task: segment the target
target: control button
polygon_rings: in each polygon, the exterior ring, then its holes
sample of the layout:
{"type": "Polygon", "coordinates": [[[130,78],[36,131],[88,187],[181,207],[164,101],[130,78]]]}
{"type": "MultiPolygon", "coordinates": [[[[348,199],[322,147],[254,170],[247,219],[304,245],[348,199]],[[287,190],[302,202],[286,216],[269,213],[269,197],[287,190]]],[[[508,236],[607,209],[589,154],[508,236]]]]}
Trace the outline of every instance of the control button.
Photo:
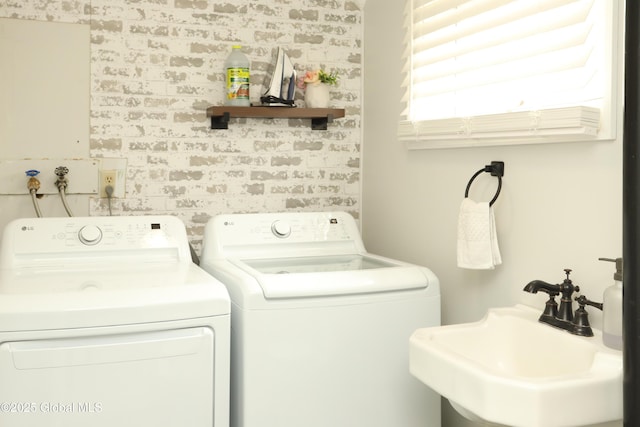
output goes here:
{"type": "Polygon", "coordinates": [[[78,233],[79,240],[86,245],[94,245],[100,242],[102,238],[102,232],[98,226],[88,225],[81,228],[78,233]]]}
{"type": "Polygon", "coordinates": [[[279,221],[279,220],[272,223],[271,228],[272,231],[275,236],[281,238],[285,238],[289,236],[291,232],[291,227],[287,222],[279,221]]]}

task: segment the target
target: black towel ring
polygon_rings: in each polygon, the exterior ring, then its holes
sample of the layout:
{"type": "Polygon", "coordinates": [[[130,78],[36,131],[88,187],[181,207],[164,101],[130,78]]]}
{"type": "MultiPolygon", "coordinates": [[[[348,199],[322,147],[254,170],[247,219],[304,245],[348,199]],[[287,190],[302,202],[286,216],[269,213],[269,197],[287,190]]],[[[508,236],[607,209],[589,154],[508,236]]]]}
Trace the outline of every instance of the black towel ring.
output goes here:
{"type": "Polygon", "coordinates": [[[500,193],[502,185],[502,177],[504,174],[504,162],[498,161],[492,161],[490,165],[487,165],[483,168],[477,171],[471,178],[467,185],[465,192],[465,198],[467,198],[472,183],[477,176],[484,172],[489,172],[492,176],[496,176],[498,179],[498,187],[496,193],[489,203],[489,206],[492,206],[497,199],[500,193]]]}

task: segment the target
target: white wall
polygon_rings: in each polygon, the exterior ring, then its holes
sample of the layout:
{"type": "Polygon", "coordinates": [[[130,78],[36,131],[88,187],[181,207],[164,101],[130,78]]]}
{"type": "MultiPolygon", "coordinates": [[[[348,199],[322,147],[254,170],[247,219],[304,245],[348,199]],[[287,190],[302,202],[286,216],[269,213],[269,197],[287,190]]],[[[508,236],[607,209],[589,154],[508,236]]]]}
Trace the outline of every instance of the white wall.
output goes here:
{"type": "MultiPolygon", "coordinates": [[[[590,299],[601,301],[604,288],[612,283],[614,264],[599,262],[597,258],[622,256],[622,128],[615,142],[588,142],[507,147],[408,151],[396,138],[396,126],[399,108],[403,1],[368,0],[365,7],[363,159],[362,231],[368,251],[428,266],[441,279],[443,322],[447,324],[479,320],[489,307],[525,303],[543,309],[545,296],[525,294],[522,289],[527,282],[536,278],[558,284],[563,278],[563,268],[573,268],[572,279],[590,299]],[[456,238],[458,210],[468,181],[473,173],[494,160],[505,161],[505,173],[501,195],[494,206],[503,264],[492,271],[463,270],[456,266],[456,238]]],[[[496,187],[496,179],[485,173],[474,181],[470,197],[476,200],[490,200],[496,187]]],[[[457,414],[445,413],[444,426],[463,425],[457,414]]],[[[601,326],[601,313],[590,309],[590,319],[595,327],[601,326]]]]}

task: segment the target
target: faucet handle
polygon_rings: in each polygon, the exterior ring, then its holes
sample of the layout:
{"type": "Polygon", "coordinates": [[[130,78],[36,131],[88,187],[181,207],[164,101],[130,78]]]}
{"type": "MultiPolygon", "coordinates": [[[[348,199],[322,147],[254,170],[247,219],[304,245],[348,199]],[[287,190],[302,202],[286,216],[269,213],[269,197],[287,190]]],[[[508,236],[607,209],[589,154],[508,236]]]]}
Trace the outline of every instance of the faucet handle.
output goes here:
{"type": "Polygon", "coordinates": [[[575,298],[575,299],[578,303],[580,307],[577,309],[584,309],[585,305],[587,305],[603,310],[603,303],[598,303],[587,299],[584,295],[581,295],[575,298]]]}
{"type": "Polygon", "coordinates": [[[579,305],[579,307],[576,311],[572,324],[572,332],[577,335],[581,336],[590,337],[594,335],[588,319],[588,313],[585,309],[585,305],[589,305],[602,310],[604,304],[595,302],[589,300],[583,295],[575,298],[579,305]]]}

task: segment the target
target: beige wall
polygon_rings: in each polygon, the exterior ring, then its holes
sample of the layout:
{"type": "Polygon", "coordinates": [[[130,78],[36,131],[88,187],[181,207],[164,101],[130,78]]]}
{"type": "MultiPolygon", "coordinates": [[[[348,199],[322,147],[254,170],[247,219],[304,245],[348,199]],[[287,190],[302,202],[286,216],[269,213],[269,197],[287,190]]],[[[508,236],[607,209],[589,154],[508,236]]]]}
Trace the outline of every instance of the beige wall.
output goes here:
{"type": "MultiPolygon", "coordinates": [[[[622,255],[622,145],[620,136],[615,142],[587,142],[490,148],[408,151],[395,137],[399,101],[403,2],[368,0],[365,7],[363,186],[361,223],[366,246],[370,251],[429,266],[441,280],[443,321],[447,324],[479,320],[489,307],[525,303],[543,309],[545,296],[525,294],[522,289],[529,280],[539,279],[555,283],[563,280],[563,268],[571,268],[574,282],[580,285],[583,295],[600,302],[604,288],[612,283],[613,264],[598,261],[598,257],[617,257],[622,255]],[[503,264],[492,271],[476,271],[459,269],[456,264],[456,238],[458,210],[470,175],[493,160],[505,161],[505,173],[501,195],[494,205],[503,264]]],[[[483,173],[474,183],[471,196],[478,200],[489,200],[495,190],[495,179],[483,173]]],[[[450,414],[445,416],[445,426],[461,425],[460,417],[450,414]]],[[[601,312],[591,309],[590,318],[595,326],[601,326],[601,312]]]]}

